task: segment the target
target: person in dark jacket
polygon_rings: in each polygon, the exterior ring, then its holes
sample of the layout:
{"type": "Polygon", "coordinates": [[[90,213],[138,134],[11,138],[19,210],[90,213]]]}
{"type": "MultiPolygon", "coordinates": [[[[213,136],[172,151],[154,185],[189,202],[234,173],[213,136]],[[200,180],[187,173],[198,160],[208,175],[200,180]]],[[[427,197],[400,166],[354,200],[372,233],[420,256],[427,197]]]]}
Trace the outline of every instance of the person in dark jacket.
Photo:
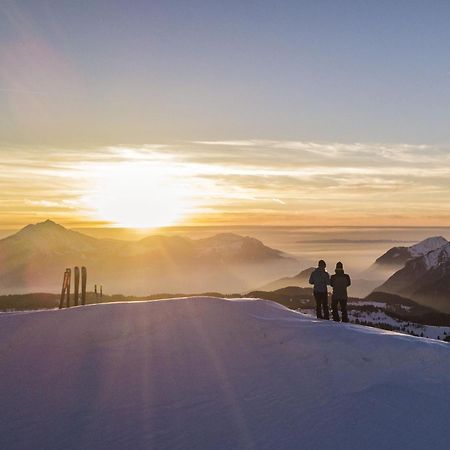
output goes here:
{"type": "Polygon", "coordinates": [[[312,272],[310,276],[309,283],[314,286],[313,290],[316,303],[316,312],[317,318],[321,319],[323,318],[327,320],[329,319],[328,294],[328,287],[327,287],[330,283],[330,278],[328,273],[326,270],[326,264],[324,260],[320,260],[316,269],[312,272]]]}
{"type": "Polygon", "coordinates": [[[349,275],[345,273],[342,262],[337,262],[336,267],[335,274],[331,276],[330,283],[333,289],[332,298],[332,308],[333,320],[340,321],[339,313],[338,309],[338,305],[340,305],[342,316],[342,322],[348,322],[347,304],[348,298],[347,288],[351,285],[351,280],[349,275]]]}

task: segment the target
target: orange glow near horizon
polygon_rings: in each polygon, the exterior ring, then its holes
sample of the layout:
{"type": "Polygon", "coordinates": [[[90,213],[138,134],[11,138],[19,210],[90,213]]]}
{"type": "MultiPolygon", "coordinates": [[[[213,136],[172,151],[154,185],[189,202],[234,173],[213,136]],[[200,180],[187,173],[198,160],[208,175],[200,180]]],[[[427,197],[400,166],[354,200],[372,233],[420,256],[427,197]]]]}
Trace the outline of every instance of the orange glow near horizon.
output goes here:
{"type": "Polygon", "coordinates": [[[283,141],[233,141],[228,142],[193,142],[136,146],[101,147],[92,149],[2,148],[0,190],[0,229],[14,229],[49,218],[71,228],[108,228],[153,229],[174,226],[356,226],[447,226],[450,222],[449,186],[450,168],[450,152],[425,146],[358,144],[329,144],[283,141]]]}

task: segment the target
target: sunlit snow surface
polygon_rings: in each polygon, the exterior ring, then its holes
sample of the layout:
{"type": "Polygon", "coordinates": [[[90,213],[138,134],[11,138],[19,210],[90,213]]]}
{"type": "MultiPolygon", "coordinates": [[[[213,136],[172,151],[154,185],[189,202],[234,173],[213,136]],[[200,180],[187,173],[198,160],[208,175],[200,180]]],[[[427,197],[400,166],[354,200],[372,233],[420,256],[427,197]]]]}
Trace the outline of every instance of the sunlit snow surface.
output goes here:
{"type": "MultiPolygon", "coordinates": [[[[364,325],[384,328],[382,325],[386,325],[396,331],[407,334],[433,339],[439,339],[443,340],[450,335],[450,327],[446,326],[436,326],[419,324],[411,321],[401,320],[391,316],[385,311],[390,307],[383,302],[365,301],[359,301],[355,303],[350,301],[348,304],[348,315],[350,323],[364,323],[364,325]],[[373,306],[375,310],[369,311],[359,310],[364,306],[373,306]]],[[[315,310],[310,308],[305,308],[300,311],[313,319],[316,315],[315,310]]],[[[401,305],[400,307],[405,310],[411,309],[407,306],[401,305]]]]}
{"type": "Polygon", "coordinates": [[[438,250],[445,246],[449,243],[446,239],[441,236],[434,237],[428,238],[410,247],[409,246],[409,251],[413,257],[422,256],[427,254],[432,251],[438,250]]]}
{"type": "Polygon", "coordinates": [[[449,413],[450,397],[450,346],[445,343],[386,332],[371,328],[316,320],[268,301],[238,299],[193,298],[150,302],[95,305],[64,310],[0,315],[0,396],[2,407],[0,426],[0,449],[286,449],[447,449],[450,441],[449,413]]]}
{"type": "Polygon", "coordinates": [[[409,247],[409,252],[413,258],[417,258],[421,257],[427,269],[435,267],[443,262],[448,261],[450,257],[450,243],[444,238],[439,236],[437,237],[432,237],[424,240],[415,245],[409,247]]]}

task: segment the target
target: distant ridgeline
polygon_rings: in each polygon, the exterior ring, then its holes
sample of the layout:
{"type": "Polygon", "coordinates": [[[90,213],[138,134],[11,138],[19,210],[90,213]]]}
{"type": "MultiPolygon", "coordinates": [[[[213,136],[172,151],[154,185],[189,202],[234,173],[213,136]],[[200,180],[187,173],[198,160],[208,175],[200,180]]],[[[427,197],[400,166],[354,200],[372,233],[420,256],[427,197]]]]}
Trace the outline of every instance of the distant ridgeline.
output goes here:
{"type": "Polygon", "coordinates": [[[374,272],[389,268],[394,269],[388,279],[384,278],[383,282],[374,290],[394,294],[411,299],[419,303],[450,314],[450,243],[444,237],[438,236],[429,238],[410,247],[394,247],[377,259],[367,273],[374,272]]]}
{"type": "Polygon", "coordinates": [[[136,241],[128,241],[109,239],[98,239],[67,229],[49,220],[35,225],[28,225],[17,233],[0,241],[0,294],[35,292],[60,292],[62,275],[64,269],[85,266],[89,268],[89,279],[102,286],[109,292],[140,296],[166,291],[194,293],[204,291],[245,292],[265,283],[272,277],[294,272],[299,266],[298,260],[279,250],[271,248],[255,238],[229,233],[218,234],[204,239],[192,239],[182,236],[155,235],[136,241]]]}
{"type": "MultiPolygon", "coordinates": [[[[13,294],[0,296],[0,311],[9,311],[58,308],[60,297],[58,293],[62,271],[68,267],[89,265],[91,279],[106,286],[109,292],[123,292],[130,295],[104,295],[100,299],[95,292],[87,292],[86,303],[127,302],[198,296],[234,298],[250,297],[271,300],[293,310],[311,313],[316,305],[308,282],[312,267],[298,271],[299,262],[280,251],[266,246],[260,240],[228,233],[197,240],[176,236],[154,236],[133,242],[94,238],[66,229],[50,220],[36,225],[29,225],[14,235],[0,241],[0,254],[5,262],[0,268],[0,291],[13,294]],[[38,292],[27,294],[14,294],[14,292],[38,292]],[[167,294],[167,285],[175,292],[167,294]],[[285,276],[289,273],[298,273],[293,276],[285,276]],[[275,279],[278,273],[282,274],[281,278],[275,279]],[[256,290],[252,290],[256,286],[263,286],[256,290]]],[[[349,302],[350,320],[355,323],[431,337],[446,338],[447,330],[436,330],[425,327],[450,327],[450,244],[444,237],[430,237],[410,247],[394,247],[381,256],[365,271],[352,277],[353,284],[350,292],[362,298],[351,298],[349,302]],[[359,283],[374,286],[362,292],[355,287],[359,283]]]]}

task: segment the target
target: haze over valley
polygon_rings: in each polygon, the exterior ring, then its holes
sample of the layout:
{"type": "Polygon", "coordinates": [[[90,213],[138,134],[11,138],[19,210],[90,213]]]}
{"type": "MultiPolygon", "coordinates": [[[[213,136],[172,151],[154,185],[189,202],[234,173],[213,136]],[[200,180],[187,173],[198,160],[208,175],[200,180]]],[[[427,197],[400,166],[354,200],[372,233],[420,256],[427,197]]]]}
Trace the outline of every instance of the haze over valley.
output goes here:
{"type": "Polygon", "coordinates": [[[107,294],[142,295],[209,292],[234,293],[240,294],[254,290],[273,291],[290,286],[309,287],[309,276],[318,259],[327,259],[331,274],[337,261],[343,261],[353,280],[349,295],[362,298],[375,291],[402,295],[446,312],[450,312],[446,280],[450,275],[450,254],[448,241],[442,236],[428,237],[418,243],[395,239],[396,235],[413,238],[437,229],[397,229],[331,228],[315,229],[280,227],[240,228],[241,232],[252,232],[264,240],[236,232],[239,228],[227,228],[217,235],[218,228],[165,229],[164,233],[131,240],[94,237],[77,231],[70,230],[48,219],[37,224],[31,224],[14,234],[0,241],[2,261],[0,276],[0,294],[12,294],[42,292],[59,292],[63,273],[66,267],[87,266],[89,270],[89,289],[93,291],[94,283],[107,294]],[[434,282],[433,290],[427,286],[434,282]]]}

